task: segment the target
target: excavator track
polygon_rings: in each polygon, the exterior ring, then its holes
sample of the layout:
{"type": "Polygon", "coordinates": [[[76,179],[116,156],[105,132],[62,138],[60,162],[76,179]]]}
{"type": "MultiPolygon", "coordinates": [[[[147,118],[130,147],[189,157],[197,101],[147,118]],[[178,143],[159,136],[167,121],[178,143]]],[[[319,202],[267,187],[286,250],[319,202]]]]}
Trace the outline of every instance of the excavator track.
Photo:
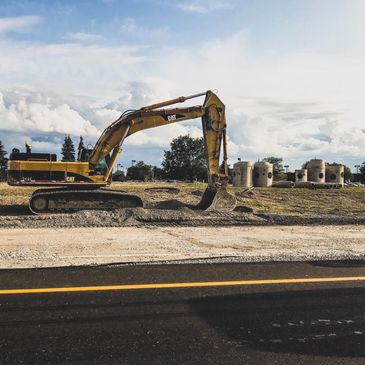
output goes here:
{"type": "Polygon", "coordinates": [[[143,202],[140,197],[128,194],[126,192],[107,189],[81,189],[59,188],[57,189],[40,189],[35,191],[30,198],[29,207],[32,212],[36,214],[51,213],[68,213],[83,210],[107,210],[127,208],[143,207],[143,202]]]}

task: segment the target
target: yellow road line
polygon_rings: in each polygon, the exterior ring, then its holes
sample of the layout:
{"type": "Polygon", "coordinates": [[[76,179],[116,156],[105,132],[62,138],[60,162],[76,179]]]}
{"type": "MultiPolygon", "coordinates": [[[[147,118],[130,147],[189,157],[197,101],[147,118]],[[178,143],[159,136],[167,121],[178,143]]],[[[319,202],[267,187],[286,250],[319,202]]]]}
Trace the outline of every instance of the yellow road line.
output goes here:
{"type": "Polygon", "coordinates": [[[201,282],[164,283],[144,284],[113,285],[99,286],[64,287],[38,288],[10,289],[0,290],[0,295],[24,294],[43,293],[58,293],[77,292],[100,291],[119,291],[130,290],[153,289],[180,288],[205,287],[232,286],[268,285],[279,284],[292,284],[315,283],[347,282],[354,281],[365,281],[365,276],[359,276],[355,277],[338,277],[316,278],[303,278],[281,279],[257,280],[225,281],[201,282]]]}

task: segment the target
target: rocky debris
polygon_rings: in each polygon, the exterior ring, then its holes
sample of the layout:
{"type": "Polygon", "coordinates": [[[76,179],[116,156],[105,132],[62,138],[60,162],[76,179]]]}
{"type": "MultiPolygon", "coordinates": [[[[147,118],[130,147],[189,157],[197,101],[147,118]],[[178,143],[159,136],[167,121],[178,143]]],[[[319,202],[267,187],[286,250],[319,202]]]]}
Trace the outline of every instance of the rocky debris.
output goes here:
{"type": "Polygon", "coordinates": [[[365,217],[358,216],[328,215],[303,216],[262,213],[255,213],[243,206],[238,206],[233,212],[207,211],[201,211],[192,209],[178,201],[173,200],[168,202],[160,202],[157,208],[146,209],[144,208],[137,208],[119,209],[107,211],[86,210],[68,214],[58,214],[36,215],[27,214],[19,215],[0,216],[0,228],[44,228],[81,227],[117,227],[140,226],[189,226],[193,227],[202,226],[272,225],[302,225],[365,224],[365,217]]]}
{"type": "Polygon", "coordinates": [[[187,207],[180,207],[180,209],[150,209],[138,208],[120,209],[108,211],[98,211],[86,210],[70,214],[25,215],[21,216],[0,216],[0,228],[44,228],[48,227],[52,228],[71,227],[115,227],[128,226],[151,225],[167,225],[202,226],[249,224],[261,224],[265,223],[263,219],[252,214],[251,215],[234,212],[225,213],[217,212],[213,212],[195,211],[187,207]]]}

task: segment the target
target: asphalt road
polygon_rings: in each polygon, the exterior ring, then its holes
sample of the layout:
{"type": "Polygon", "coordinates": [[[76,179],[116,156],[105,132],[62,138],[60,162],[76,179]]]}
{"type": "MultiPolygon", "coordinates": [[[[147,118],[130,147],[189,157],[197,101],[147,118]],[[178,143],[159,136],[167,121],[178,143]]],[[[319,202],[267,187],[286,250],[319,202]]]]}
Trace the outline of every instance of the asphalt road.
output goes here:
{"type": "Polygon", "coordinates": [[[216,264],[134,266],[19,270],[0,270],[0,364],[229,364],[365,364],[365,262],[317,262],[309,263],[216,264]],[[364,279],[333,282],[271,282],[272,279],[301,279],[340,278],[344,277],[362,277],[364,279]],[[147,288],[118,287],[111,290],[101,286],[145,284],[184,283],[185,287],[147,288]],[[17,293],[3,291],[7,289],[52,288],[71,288],[76,288],[69,292],[17,293]],[[218,285],[211,282],[243,281],[241,285],[218,285]],[[186,287],[190,283],[212,283],[207,286],[186,287]],[[89,286],[98,286],[97,290],[90,290],[89,286]]]}

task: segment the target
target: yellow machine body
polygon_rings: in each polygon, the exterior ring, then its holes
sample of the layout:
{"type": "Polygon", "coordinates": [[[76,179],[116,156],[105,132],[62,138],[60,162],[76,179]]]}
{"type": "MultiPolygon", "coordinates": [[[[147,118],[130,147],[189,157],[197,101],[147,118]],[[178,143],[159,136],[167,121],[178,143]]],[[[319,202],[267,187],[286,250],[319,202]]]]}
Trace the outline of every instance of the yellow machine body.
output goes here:
{"type": "Polygon", "coordinates": [[[15,186],[23,185],[30,186],[72,186],[79,185],[83,186],[88,185],[106,186],[108,184],[103,175],[90,175],[91,170],[90,170],[88,162],[37,161],[31,160],[23,161],[11,160],[8,163],[8,184],[15,186]]]}

